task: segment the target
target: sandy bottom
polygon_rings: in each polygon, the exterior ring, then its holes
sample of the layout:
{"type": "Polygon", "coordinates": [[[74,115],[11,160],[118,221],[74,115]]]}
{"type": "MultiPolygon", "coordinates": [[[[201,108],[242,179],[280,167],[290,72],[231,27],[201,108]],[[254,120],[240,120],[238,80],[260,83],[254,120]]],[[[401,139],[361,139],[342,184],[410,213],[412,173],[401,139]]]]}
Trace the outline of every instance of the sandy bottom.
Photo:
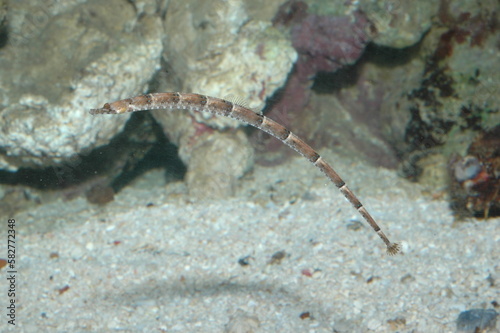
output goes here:
{"type": "MultiPolygon", "coordinates": [[[[419,186],[398,178],[394,172],[343,159],[325,151],[327,161],[338,161],[333,165],[378,221],[391,240],[402,242],[404,255],[386,256],[383,243],[337,190],[318,170],[301,158],[292,159],[288,164],[271,168],[257,167],[242,183],[235,198],[218,201],[192,201],[183,192],[183,185],[129,187],[118,194],[113,202],[104,207],[90,206],[82,199],[45,205],[17,215],[18,302],[16,331],[23,332],[388,332],[456,332],[459,312],[474,308],[493,308],[492,301],[500,302],[500,219],[454,223],[447,202],[424,194],[419,186]]],[[[2,331],[10,329],[3,314],[2,331]]]]}

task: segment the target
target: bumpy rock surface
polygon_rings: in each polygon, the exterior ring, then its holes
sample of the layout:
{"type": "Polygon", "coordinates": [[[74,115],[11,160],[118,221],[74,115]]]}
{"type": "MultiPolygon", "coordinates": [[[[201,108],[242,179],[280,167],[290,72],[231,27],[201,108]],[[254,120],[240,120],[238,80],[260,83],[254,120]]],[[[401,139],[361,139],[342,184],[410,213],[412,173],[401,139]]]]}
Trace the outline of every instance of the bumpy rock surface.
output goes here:
{"type": "Polygon", "coordinates": [[[13,170],[32,165],[48,165],[65,160],[86,148],[104,144],[121,129],[128,117],[117,117],[112,119],[89,117],[87,110],[110,99],[125,97],[143,91],[154,72],[158,69],[162,47],[160,31],[161,26],[159,17],[145,15],[139,20],[132,5],[120,0],[112,0],[107,2],[93,1],[83,4],[72,2],[59,3],[47,1],[30,4],[24,1],[11,3],[9,20],[12,42],[3,48],[0,60],[0,115],[2,119],[0,130],[0,143],[2,150],[0,157],[0,168],[13,170]]]}
{"type": "Polygon", "coordinates": [[[0,29],[2,29],[6,23],[6,18],[8,9],[8,5],[7,0],[1,0],[0,3],[0,29]]]}
{"type": "MultiPolygon", "coordinates": [[[[221,1],[205,2],[194,1],[172,2],[169,6],[165,23],[166,43],[164,56],[182,82],[176,89],[219,97],[253,108],[258,112],[263,106],[267,98],[283,85],[296,59],[296,53],[287,38],[268,22],[255,20],[248,16],[244,1],[233,0],[228,2],[221,1]]],[[[169,138],[179,146],[179,155],[188,166],[187,181],[190,193],[199,197],[210,193],[210,196],[226,196],[233,193],[235,180],[243,175],[253,164],[253,151],[245,135],[235,128],[242,126],[240,122],[228,118],[214,117],[210,114],[181,112],[181,113],[164,112],[160,110],[154,112],[154,116],[162,125],[169,138]],[[223,134],[212,129],[232,130],[223,134]]],[[[173,90],[166,87],[162,90],[173,90]]]]}
{"type": "Polygon", "coordinates": [[[337,16],[350,14],[357,10],[361,10],[373,24],[372,28],[376,35],[373,41],[380,45],[397,48],[407,47],[416,43],[420,40],[422,36],[431,26],[433,16],[435,16],[439,7],[439,1],[428,0],[418,1],[392,0],[366,0],[354,1],[332,0],[306,0],[310,12],[319,15],[337,16]]]}
{"type": "MultiPolygon", "coordinates": [[[[173,90],[192,91],[225,98],[259,109],[264,105],[265,99],[283,84],[297,56],[288,39],[270,25],[271,13],[282,1],[274,1],[260,9],[239,0],[206,2],[193,1],[181,2],[142,0],[127,1],[112,0],[105,3],[93,0],[63,1],[44,0],[39,2],[18,1],[9,8],[9,43],[1,49],[0,69],[4,74],[0,79],[0,113],[3,119],[0,129],[0,144],[3,148],[0,157],[0,168],[14,170],[21,167],[42,166],[65,162],[78,153],[108,143],[122,128],[129,116],[109,117],[90,117],[87,112],[89,108],[98,107],[107,102],[136,95],[145,92],[155,73],[159,71],[162,50],[173,77],[183,84],[163,86],[158,91],[173,90]],[[256,17],[267,20],[252,19],[247,11],[256,17]]],[[[156,116],[168,137],[179,146],[181,159],[190,166],[187,179],[195,193],[196,184],[207,183],[216,170],[222,170],[228,174],[228,181],[216,181],[219,193],[227,193],[233,182],[252,166],[253,152],[237,121],[198,114],[157,112],[156,116]],[[232,152],[233,165],[220,166],[219,161],[232,152]],[[225,149],[216,148],[216,140],[223,140],[225,149]],[[222,135],[213,129],[234,129],[222,135]]]]}
{"type": "Polygon", "coordinates": [[[377,33],[373,40],[376,44],[396,48],[402,48],[410,46],[418,42],[426,31],[430,29],[432,23],[432,19],[437,13],[439,6],[439,1],[429,0],[417,1],[395,0],[374,1],[372,0],[363,0],[359,2],[359,8],[367,15],[368,19],[372,22],[377,33]]]}
{"type": "MultiPolygon", "coordinates": [[[[207,95],[220,97],[241,102],[250,107],[259,109],[263,107],[266,98],[282,86],[296,58],[296,54],[288,40],[267,22],[253,20],[247,16],[243,1],[232,0],[226,3],[224,1],[202,2],[192,0],[185,2],[175,2],[170,4],[165,23],[166,40],[165,58],[183,80],[182,89],[186,91],[201,92],[207,95]]],[[[197,120],[217,128],[236,127],[240,123],[226,118],[214,118],[209,115],[195,114],[197,120]]]]}
{"type": "Polygon", "coordinates": [[[403,173],[408,176],[414,176],[420,172],[415,163],[421,158],[434,153],[443,153],[448,157],[453,153],[464,155],[467,148],[479,131],[488,130],[500,123],[500,103],[497,97],[500,90],[500,71],[497,70],[499,61],[498,46],[500,41],[497,6],[494,1],[486,1],[480,6],[459,8],[457,2],[441,5],[438,17],[440,23],[433,27],[422,42],[420,48],[420,57],[416,57],[409,63],[399,68],[404,70],[394,77],[394,85],[391,96],[385,98],[381,109],[387,122],[384,132],[389,141],[393,143],[404,162],[403,173]]]}

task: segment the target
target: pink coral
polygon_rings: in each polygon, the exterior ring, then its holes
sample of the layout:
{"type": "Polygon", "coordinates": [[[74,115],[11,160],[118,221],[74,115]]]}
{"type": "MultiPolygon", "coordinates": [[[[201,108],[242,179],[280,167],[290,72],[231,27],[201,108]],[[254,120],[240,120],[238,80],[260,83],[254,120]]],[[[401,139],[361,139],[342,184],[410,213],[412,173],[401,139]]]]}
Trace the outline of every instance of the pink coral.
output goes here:
{"type": "Polygon", "coordinates": [[[320,71],[332,72],[347,64],[355,62],[362,54],[369,39],[367,32],[369,27],[369,22],[363,14],[356,12],[353,17],[347,16],[339,16],[331,17],[327,16],[309,15],[298,24],[292,28],[292,42],[294,47],[298,52],[300,57],[297,63],[297,75],[302,78],[306,79],[320,71]]]}
{"type": "MultiPolygon", "coordinates": [[[[291,27],[292,44],[298,53],[299,57],[282,93],[283,98],[276,102],[268,116],[281,121],[285,114],[291,115],[301,112],[309,102],[311,79],[319,72],[333,72],[346,65],[351,64],[361,57],[365,47],[369,40],[370,23],[362,12],[357,12],[350,16],[325,16],[306,13],[307,5],[299,1],[290,1],[281,7],[274,20],[275,25],[291,27]]],[[[271,138],[270,143],[266,144],[266,151],[280,146],[273,143],[271,138]]]]}

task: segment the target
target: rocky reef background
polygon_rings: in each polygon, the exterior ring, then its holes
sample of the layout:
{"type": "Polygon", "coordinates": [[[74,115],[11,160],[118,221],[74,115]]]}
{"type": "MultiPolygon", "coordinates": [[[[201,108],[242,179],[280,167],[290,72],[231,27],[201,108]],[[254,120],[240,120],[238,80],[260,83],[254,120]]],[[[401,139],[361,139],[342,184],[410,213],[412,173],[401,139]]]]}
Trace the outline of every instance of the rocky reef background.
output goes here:
{"type": "MultiPolygon", "coordinates": [[[[499,327],[500,158],[498,1],[310,0],[0,0],[0,213],[10,219],[0,230],[16,233],[16,264],[19,268],[16,330],[24,332],[106,332],[110,331],[183,332],[499,332],[499,327]],[[187,91],[222,97],[268,115],[308,141],[339,173],[392,240],[401,244],[403,255],[388,257],[380,240],[329,181],[310,164],[281,143],[235,121],[191,112],[158,110],[124,115],[90,116],[88,110],[116,100],[148,92],[187,91]]],[[[0,255],[0,269],[8,270],[7,260],[0,255]]]]}
{"type": "Polygon", "coordinates": [[[148,92],[175,91],[195,92],[225,98],[262,112],[288,127],[316,148],[329,147],[349,155],[358,155],[374,165],[398,169],[401,176],[427,184],[432,195],[444,194],[449,184],[449,162],[452,156],[464,156],[475,138],[499,124],[499,65],[498,2],[490,0],[479,3],[464,0],[418,1],[265,1],[222,0],[204,1],[149,0],[73,1],[0,1],[0,176],[3,207],[16,210],[23,201],[36,204],[42,201],[39,190],[50,190],[69,199],[85,193],[91,202],[106,203],[136,175],[154,166],[167,169],[166,180],[185,179],[188,193],[194,197],[226,197],[234,194],[240,178],[250,171],[254,163],[273,165],[286,162],[292,152],[274,140],[235,121],[196,113],[155,111],[149,114],[114,117],[92,117],[86,111],[104,103],[148,92]]]}

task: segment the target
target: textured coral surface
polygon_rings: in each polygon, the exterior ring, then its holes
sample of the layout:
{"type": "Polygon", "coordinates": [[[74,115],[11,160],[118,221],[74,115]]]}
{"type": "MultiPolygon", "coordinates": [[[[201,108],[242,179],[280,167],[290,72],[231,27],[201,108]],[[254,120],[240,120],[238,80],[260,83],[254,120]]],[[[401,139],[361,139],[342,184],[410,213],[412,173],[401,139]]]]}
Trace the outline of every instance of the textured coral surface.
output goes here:
{"type": "Polygon", "coordinates": [[[122,129],[126,119],[122,118],[111,122],[90,117],[84,111],[91,105],[118,96],[136,93],[144,89],[159,65],[161,48],[160,24],[159,17],[145,16],[138,21],[133,6],[120,0],[101,2],[91,1],[87,3],[58,3],[47,0],[42,2],[14,1],[9,8],[9,28],[8,43],[1,49],[0,66],[0,111],[3,121],[0,130],[0,143],[2,150],[0,157],[0,167],[11,170],[34,165],[49,165],[69,159],[83,149],[107,143],[112,136],[122,129]]]}

